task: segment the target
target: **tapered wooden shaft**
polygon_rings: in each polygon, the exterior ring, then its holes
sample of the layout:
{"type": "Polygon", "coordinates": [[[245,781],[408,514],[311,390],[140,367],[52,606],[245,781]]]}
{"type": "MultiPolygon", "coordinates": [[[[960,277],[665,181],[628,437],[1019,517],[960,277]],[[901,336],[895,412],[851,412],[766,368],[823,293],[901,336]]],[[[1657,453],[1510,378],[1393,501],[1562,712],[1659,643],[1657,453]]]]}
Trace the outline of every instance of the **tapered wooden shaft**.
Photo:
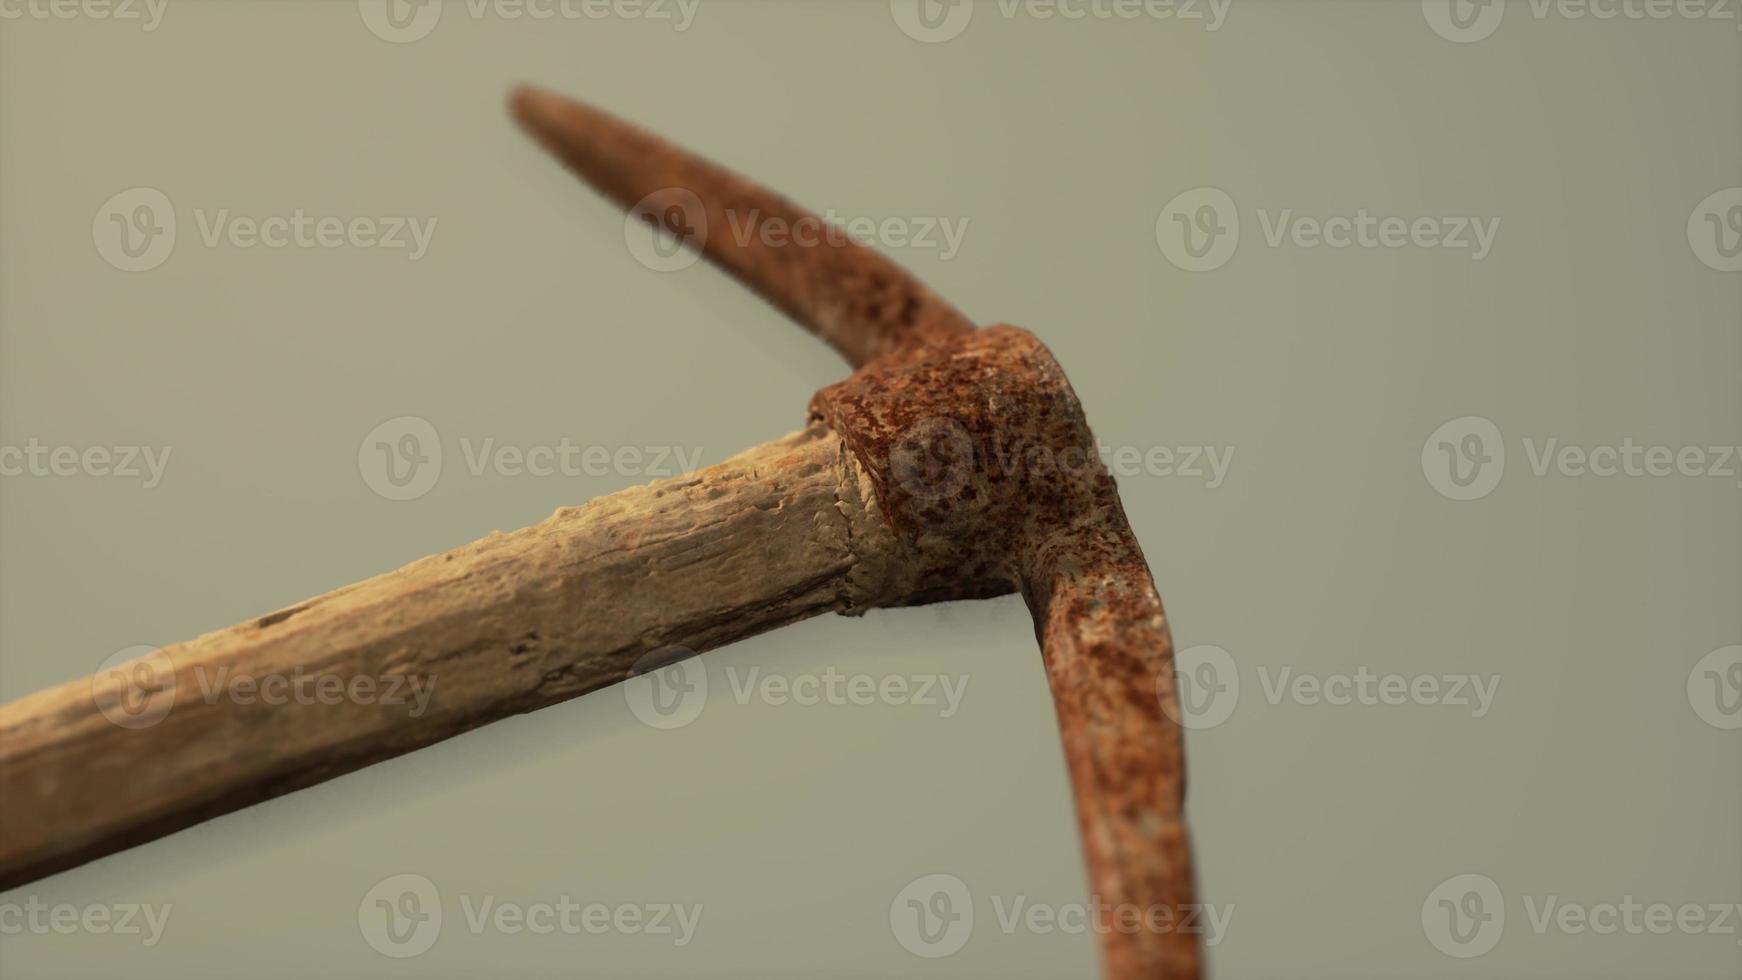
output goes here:
{"type": "Polygon", "coordinates": [[[698,652],[826,611],[852,611],[871,602],[865,576],[888,531],[863,501],[838,437],[819,426],[742,454],[716,467],[565,508],[540,525],[482,540],[295,606],[0,706],[0,890],[248,805],[510,716],[626,679],[644,656],[675,644],[698,652]]]}

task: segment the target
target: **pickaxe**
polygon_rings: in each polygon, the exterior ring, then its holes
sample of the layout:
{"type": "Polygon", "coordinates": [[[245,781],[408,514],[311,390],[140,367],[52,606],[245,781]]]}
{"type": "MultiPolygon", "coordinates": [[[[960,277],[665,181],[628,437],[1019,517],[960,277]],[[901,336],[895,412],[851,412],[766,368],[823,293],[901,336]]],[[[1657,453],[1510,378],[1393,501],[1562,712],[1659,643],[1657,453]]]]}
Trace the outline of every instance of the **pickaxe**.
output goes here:
{"type": "MultiPolygon", "coordinates": [[[[499,534],[242,624],[0,706],[0,888],[8,888],[501,719],[626,680],[668,650],[702,651],[811,616],[1021,592],[1033,614],[1059,722],[1094,899],[1118,909],[1187,911],[1195,898],[1183,812],[1183,761],[1169,630],[1148,568],[1069,382],[1045,346],[1021,328],[975,326],[898,266],[781,197],[598,110],[547,92],[522,88],[511,101],[519,123],[589,184],[639,214],[685,233],[687,242],[839,351],[856,371],[813,396],[806,428],[703,471],[609,495],[511,534],[499,534]],[[212,675],[315,679],[300,696],[206,697],[212,675]],[[412,716],[403,700],[357,694],[433,677],[428,708],[412,716]],[[748,220],[779,223],[782,236],[724,233],[748,220]]],[[[1139,926],[1099,934],[1106,978],[1196,977],[1201,949],[1190,931],[1139,926]]]]}

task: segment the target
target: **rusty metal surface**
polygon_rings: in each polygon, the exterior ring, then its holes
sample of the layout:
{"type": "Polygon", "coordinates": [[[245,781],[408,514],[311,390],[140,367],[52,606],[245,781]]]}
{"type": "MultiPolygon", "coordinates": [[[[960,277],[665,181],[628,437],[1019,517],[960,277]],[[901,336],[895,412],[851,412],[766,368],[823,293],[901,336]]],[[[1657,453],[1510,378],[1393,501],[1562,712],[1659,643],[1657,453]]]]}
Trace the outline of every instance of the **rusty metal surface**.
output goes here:
{"type": "MultiPolygon", "coordinates": [[[[996,326],[868,366],[816,395],[812,413],[838,431],[869,477],[882,510],[908,554],[897,565],[910,576],[895,593],[903,603],[979,597],[1021,589],[1036,621],[1065,750],[1095,902],[1118,908],[1165,910],[1175,923],[1196,906],[1189,848],[1183,817],[1184,764],[1180,730],[1162,706],[1176,704],[1170,634],[1153,580],[1075,395],[1060,367],[1036,336],[1014,327],[996,326]]],[[[1196,976],[1201,969],[1197,938],[1179,928],[1101,932],[1106,975],[1111,978],[1196,976]]]]}
{"type": "Polygon", "coordinates": [[[921,341],[969,332],[973,324],[892,261],[839,235],[825,235],[813,246],[771,244],[756,234],[738,240],[731,231],[747,222],[774,223],[786,228],[826,228],[821,219],[777,194],[594,107],[541,90],[522,87],[511,98],[512,113],[529,133],[596,190],[648,221],[673,232],[829,344],[856,366],[921,341]]]}
{"type": "Polygon", "coordinates": [[[1202,967],[1197,934],[1177,926],[1196,907],[1189,844],[1182,816],[1184,773],[1169,629],[1150,572],[1065,372],[1035,335],[1008,325],[979,330],[894,263],[849,240],[773,245],[706,232],[753,212],[791,222],[813,217],[787,200],[611,116],[555,94],[523,89],[512,100],[519,121],[571,168],[609,197],[677,231],[703,229],[686,240],[843,353],[858,371],[814,396],[810,414],[840,434],[895,536],[901,554],[878,564],[873,591],[893,606],[1022,592],[1035,617],[1072,784],[1094,903],[1172,917],[1164,928],[1143,922],[1099,934],[1105,976],[1114,980],[1197,977],[1202,967]]]}

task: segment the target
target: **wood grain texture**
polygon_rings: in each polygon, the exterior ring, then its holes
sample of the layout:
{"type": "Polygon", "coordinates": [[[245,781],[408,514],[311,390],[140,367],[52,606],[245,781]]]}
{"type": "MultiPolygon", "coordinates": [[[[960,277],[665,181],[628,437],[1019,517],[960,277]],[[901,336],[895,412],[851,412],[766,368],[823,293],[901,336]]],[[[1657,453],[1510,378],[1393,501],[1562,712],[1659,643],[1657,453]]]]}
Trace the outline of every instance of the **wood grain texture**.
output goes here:
{"type": "Polygon", "coordinates": [[[700,651],[818,613],[1022,593],[1035,617],[1073,786],[1093,902],[1116,916],[1098,935],[1106,980],[1194,980],[1202,971],[1189,844],[1181,810],[1184,778],[1171,641],[1155,586],[1073,389],[1052,354],[1032,333],[1004,325],[981,330],[898,265],[845,237],[772,239],[755,233],[767,223],[793,232],[817,218],[768,190],[595,108],[541,90],[521,89],[511,103],[520,123],[583,179],[642,218],[663,225],[841,352],[859,370],[812,399],[812,428],[694,476],[624,492],[340,591],[0,709],[0,889],[487,723],[628,678],[649,655],[674,644],[700,651]],[[364,698],[272,705],[203,696],[205,676],[221,668],[257,677],[301,673],[339,681],[409,679],[434,684],[426,711],[364,698]],[[130,724],[162,708],[168,713],[151,725],[130,724]]]}
{"type": "Polygon", "coordinates": [[[243,806],[318,782],[508,716],[577,696],[632,676],[639,658],[676,644],[699,652],[820,613],[856,612],[879,601],[869,590],[882,575],[888,534],[835,434],[818,425],[694,474],[635,488],[560,511],[542,524],[490,537],[306,602],[0,706],[0,889],[8,888],[243,806]],[[412,691],[428,692],[420,711],[412,691]]]}

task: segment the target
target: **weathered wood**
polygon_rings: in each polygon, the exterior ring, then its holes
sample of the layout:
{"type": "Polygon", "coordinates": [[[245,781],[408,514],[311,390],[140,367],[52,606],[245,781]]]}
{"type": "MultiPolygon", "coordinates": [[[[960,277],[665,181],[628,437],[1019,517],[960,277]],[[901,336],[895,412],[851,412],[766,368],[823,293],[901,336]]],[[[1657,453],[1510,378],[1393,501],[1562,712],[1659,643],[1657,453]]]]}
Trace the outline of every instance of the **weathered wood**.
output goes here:
{"type": "Polygon", "coordinates": [[[874,602],[889,536],[834,434],[820,425],[742,454],[718,466],[560,510],[544,523],[482,540],[289,608],[0,706],[0,890],[265,799],[312,784],[510,715],[577,696],[630,677],[639,658],[674,644],[700,652],[822,612],[859,610],[874,602]]]}
{"type": "Polygon", "coordinates": [[[522,89],[513,101],[520,122],[585,180],[642,215],[681,217],[686,241],[835,347],[860,370],[812,398],[813,428],[691,478],[629,491],[215,635],[0,709],[0,888],[497,719],[625,679],[645,655],[675,643],[698,651],[817,613],[1023,592],[1035,616],[1076,800],[1094,902],[1145,919],[1144,926],[1098,930],[1107,980],[1190,980],[1201,973],[1192,870],[1182,808],[1184,777],[1169,629],[1153,581],[1076,396],[1053,356],[1033,334],[1006,325],[980,330],[901,268],[849,239],[771,240],[706,232],[749,215],[793,226],[816,217],[767,190],[611,116],[554,94],[522,89]],[[264,706],[234,698],[196,698],[219,667],[266,677],[299,672],[339,681],[417,678],[440,682],[426,713],[371,698],[264,706]]]}

